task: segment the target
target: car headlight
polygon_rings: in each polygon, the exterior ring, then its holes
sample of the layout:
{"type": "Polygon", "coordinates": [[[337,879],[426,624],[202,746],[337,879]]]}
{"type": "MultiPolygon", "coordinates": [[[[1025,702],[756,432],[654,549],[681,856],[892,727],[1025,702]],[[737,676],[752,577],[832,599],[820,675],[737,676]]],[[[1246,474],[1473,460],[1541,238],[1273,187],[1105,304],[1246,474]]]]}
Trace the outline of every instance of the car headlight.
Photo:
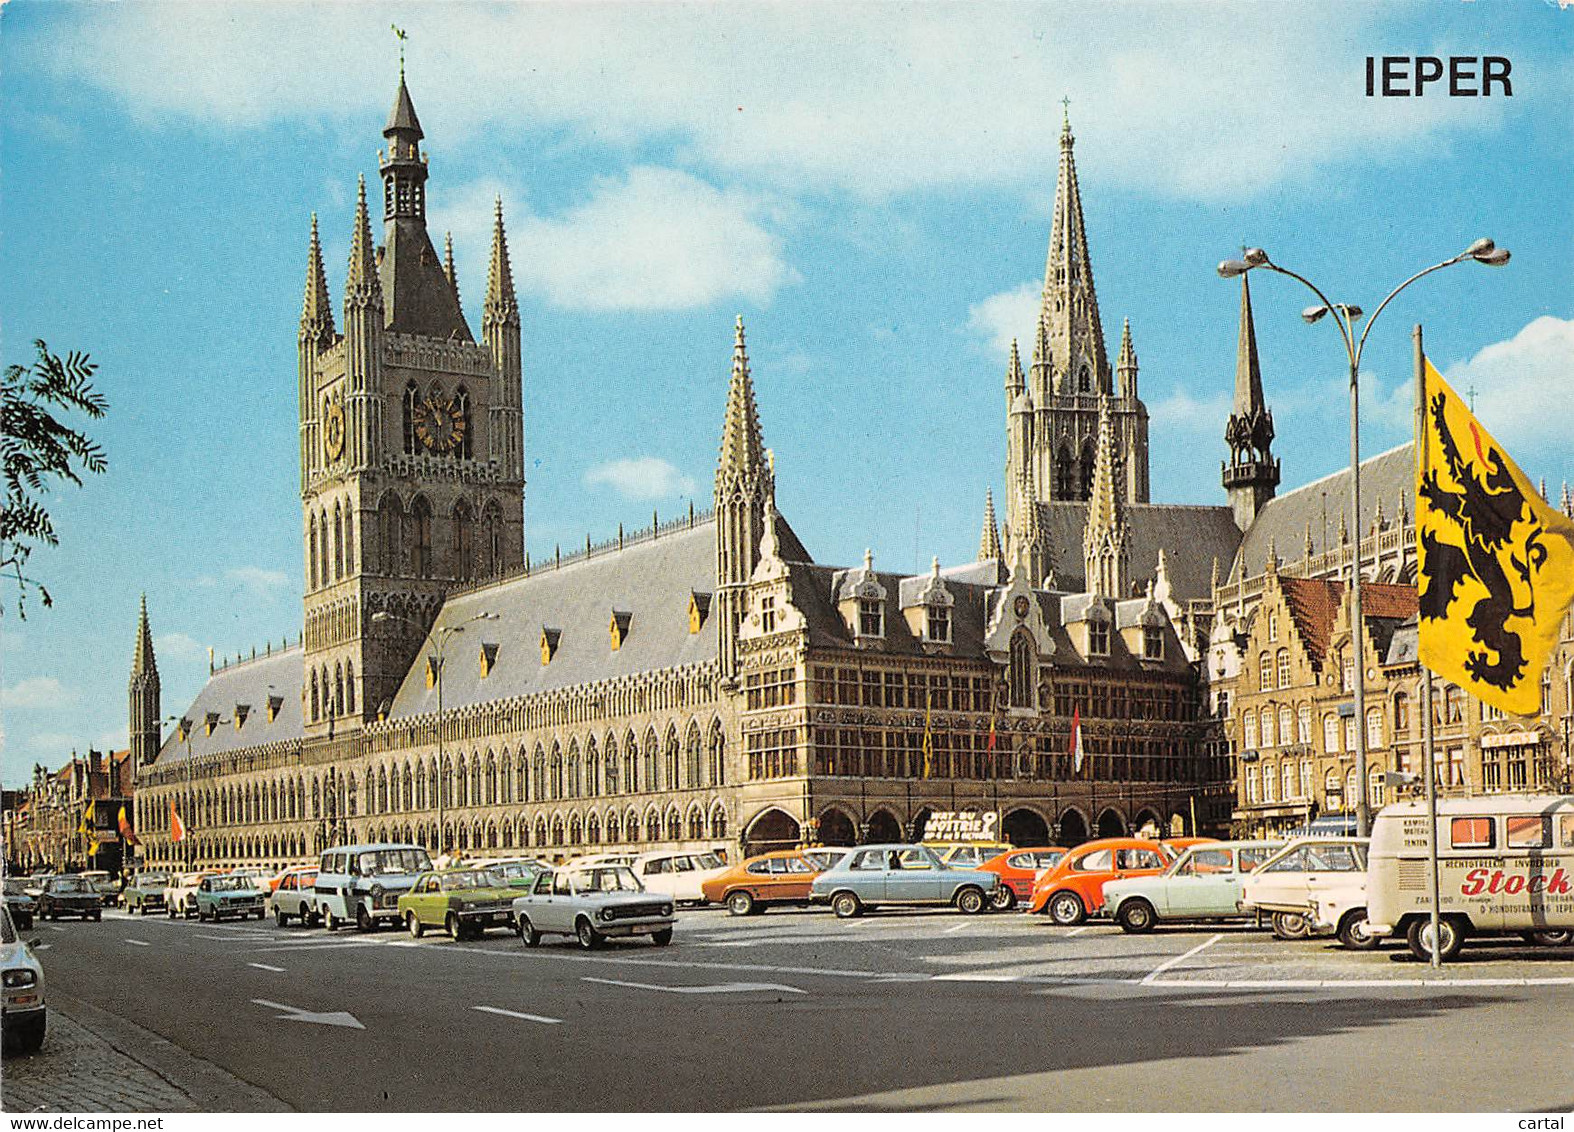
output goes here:
{"type": "Polygon", "coordinates": [[[36,972],[26,969],[5,970],[3,977],[3,985],[7,988],[21,988],[35,985],[37,981],[36,972]]]}
{"type": "Polygon", "coordinates": [[[662,904],[661,914],[665,916],[669,916],[673,914],[673,905],[669,904],[662,904]]]}
{"type": "Polygon", "coordinates": [[[608,921],[612,919],[612,910],[609,908],[602,908],[597,914],[599,919],[603,921],[608,921]]]}

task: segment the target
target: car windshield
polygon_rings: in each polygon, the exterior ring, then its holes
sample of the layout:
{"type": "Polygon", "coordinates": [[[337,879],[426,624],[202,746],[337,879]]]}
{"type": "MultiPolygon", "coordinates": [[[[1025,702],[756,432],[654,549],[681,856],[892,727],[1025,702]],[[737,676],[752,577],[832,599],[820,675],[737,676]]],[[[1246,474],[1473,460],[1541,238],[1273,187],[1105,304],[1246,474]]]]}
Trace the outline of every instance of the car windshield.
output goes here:
{"type": "Polygon", "coordinates": [[[87,885],[77,877],[62,877],[55,879],[52,883],[53,890],[57,892],[75,892],[86,891],[87,885]]]}
{"type": "Polygon", "coordinates": [[[538,870],[529,864],[521,861],[507,861],[488,866],[489,869],[505,878],[532,878],[538,870]]]}
{"type": "Polygon", "coordinates": [[[487,869],[478,869],[442,874],[439,879],[441,888],[446,891],[450,890],[501,887],[504,885],[503,879],[495,873],[487,869]]]}
{"type": "Polygon", "coordinates": [[[631,870],[625,866],[609,866],[586,869],[575,873],[572,878],[573,887],[578,891],[587,893],[604,892],[639,892],[644,891],[642,886],[631,870]]]}
{"type": "Polygon", "coordinates": [[[431,870],[431,862],[425,850],[416,848],[404,849],[393,849],[364,852],[357,855],[358,874],[365,877],[395,874],[414,874],[431,870]]]}
{"type": "Polygon", "coordinates": [[[147,873],[139,875],[136,882],[138,886],[146,887],[149,886],[166,886],[169,882],[169,878],[167,874],[157,873],[147,873]]]}
{"type": "Polygon", "coordinates": [[[250,877],[245,875],[234,875],[232,876],[212,878],[210,887],[212,891],[240,891],[249,890],[256,887],[250,877]]]}
{"type": "Polygon", "coordinates": [[[23,879],[7,878],[4,882],[4,892],[7,894],[25,894],[25,887],[26,883],[23,879]]]}

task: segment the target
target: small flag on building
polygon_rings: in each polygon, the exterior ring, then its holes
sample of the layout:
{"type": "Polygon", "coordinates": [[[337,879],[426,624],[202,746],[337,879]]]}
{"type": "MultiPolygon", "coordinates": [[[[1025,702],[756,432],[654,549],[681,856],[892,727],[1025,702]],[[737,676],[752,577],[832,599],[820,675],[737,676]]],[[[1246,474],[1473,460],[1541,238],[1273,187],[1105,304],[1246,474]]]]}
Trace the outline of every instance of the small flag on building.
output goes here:
{"type": "Polygon", "coordinates": [[[923,778],[927,779],[931,777],[933,770],[933,739],[931,721],[932,698],[926,694],[926,705],[923,737],[922,742],[923,768],[923,778]]]}
{"type": "Polygon", "coordinates": [[[85,834],[89,833],[94,826],[95,808],[95,803],[90,801],[83,811],[79,832],[85,834]]]}
{"type": "Polygon", "coordinates": [[[120,833],[128,845],[136,845],[140,844],[134,833],[125,808],[123,804],[119,809],[117,820],[117,825],[120,833]]]}
{"type": "Polygon", "coordinates": [[[1079,708],[1074,707],[1070,739],[1070,750],[1074,773],[1080,773],[1084,759],[1084,747],[1080,719],[1079,708]]]}
{"type": "Polygon", "coordinates": [[[1434,673],[1452,681],[1474,697],[1507,713],[1529,717],[1541,712],[1541,679],[1574,595],[1574,523],[1544,502],[1533,485],[1431,365],[1425,361],[1416,483],[1420,660],[1434,673]]]}
{"type": "Polygon", "coordinates": [[[170,842],[181,842],[187,837],[186,828],[177,811],[173,799],[170,803],[170,842]]]}

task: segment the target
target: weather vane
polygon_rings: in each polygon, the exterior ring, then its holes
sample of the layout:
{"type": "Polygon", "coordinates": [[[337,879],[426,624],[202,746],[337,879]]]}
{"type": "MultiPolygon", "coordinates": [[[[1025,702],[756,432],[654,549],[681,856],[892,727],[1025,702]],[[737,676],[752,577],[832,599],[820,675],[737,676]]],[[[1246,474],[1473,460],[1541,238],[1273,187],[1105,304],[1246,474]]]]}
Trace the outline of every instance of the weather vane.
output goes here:
{"type": "Polygon", "coordinates": [[[1069,109],[1070,101],[1069,96],[1063,96],[1062,100],[1063,108],[1063,119],[1069,121],[1069,109]]]}
{"type": "Polygon", "coordinates": [[[407,38],[407,33],[395,24],[391,24],[390,27],[399,42],[400,68],[400,76],[402,82],[405,76],[405,42],[407,38]]]}

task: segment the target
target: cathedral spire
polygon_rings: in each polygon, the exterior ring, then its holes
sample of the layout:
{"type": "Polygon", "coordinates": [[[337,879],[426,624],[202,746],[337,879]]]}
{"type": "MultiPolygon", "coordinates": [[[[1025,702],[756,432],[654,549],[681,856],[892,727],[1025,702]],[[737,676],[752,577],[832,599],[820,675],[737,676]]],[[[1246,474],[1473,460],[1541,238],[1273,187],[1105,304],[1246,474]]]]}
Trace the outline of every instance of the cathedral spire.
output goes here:
{"type": "Polygon", "coordinates": [[[773,505],[766,506],[773,497],[774,470],[764,449],[747,354],[742,315],[736,321],[732,365],[714,491],[716,515],[717,624],[718,666],[724,682],[737,679],[737,639],[744,612],[746,587],[760,558],[765,524],[777,522],[773,505]]]}
{"type": "Polygon", "coordinates": [[[160,681],[149,623],[145,593],[140,602],[135,644],[128,688],[128,732],[134,770],[152,762],[157,755],[161,740],[160,681]]]}
{"type": "Polygon", "coordinates": [[[1112,393],[1109,367],[1097,302],[1074,155],[1074,137],[1066,113],[1060,137],[1060,157],[1040,316],[1049,345],[1044,362],[1060,377],[1060,393],[1112,393]]]}
{"type": "Polygon", "coordinates": [[[312,212],[308,264],[300,326],[301,336],[325,345],[332,341],[335,330],[331,302],[324,267],[319,236],[317,214],[312,212]]]}
{"type": "Polygon", "coordinates": [[[1118,462],[1117,440],[1107,398],[1102,400],[1084,539],[1085,586],[1087,591],[1116,599],[1126,598],[1129,555],[1124,499],[1118,462]]]}
{"type": "Polygon", "coordinates": [[[982,561],[994,560],[999,561],[1003,558],[991,489],[986,489],[986,499],[978,558],[982,561]]]}
{"type": "Polygon", "coordinates": [[[131,674],[134,679],[141,676],[150,676],[156,680],[158,676],[156,657],[150,629],[145,592],[141,595],[134,653],[131,674]]]}
{"type": "Polygon", "coordinates": [[[370,227],[364,176],[360,176],[359,181],[353,233],[346,282],[346,299],[380,297],[381,289],[376,258],[375,246],[370,227]]]}
{"type": "Polygon", "coordinates": [[[1241,295],[1232,411],[1224,435],[1231,455],[1222,472],[1223,483],[1231,502],[1237,525],[1243,530],[1250,525],[1264,504],[1273,497],[1280,478],[1280,464],[1270,451],[1274,435],[1273,419],[1264,397],[1248,280],[1244,273],[1241,278],[1241,295]]]}
{"type": "Polygon", "coordinates": [[[724,475],[746,473],[758,469],[762,463],[764,449],[747,353],[744,324],[740,314],[736,319],[734,348],[718,470],[718,482],[724,475]]]}

